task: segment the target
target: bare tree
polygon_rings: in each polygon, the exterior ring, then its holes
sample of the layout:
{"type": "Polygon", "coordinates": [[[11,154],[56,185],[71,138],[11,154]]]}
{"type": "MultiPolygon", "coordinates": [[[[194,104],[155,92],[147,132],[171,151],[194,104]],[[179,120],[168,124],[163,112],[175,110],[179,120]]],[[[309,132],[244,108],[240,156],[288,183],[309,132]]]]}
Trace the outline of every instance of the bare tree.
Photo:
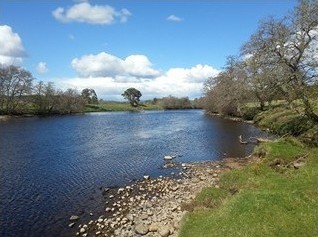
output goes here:
{"type": "MultiPolygon", "coordinates": [[[[277,20],[272,18],[266,20],[261,23],[256,33],[252,36],[250,40],[243,48],[243,52],[247,55],[261,55],[267,59],[266,67],[262,66],[263,72],[270,67],[272,72],[280,72],[280,77],[276,77],[277,81],[277,85],[285,93],[286,97],[290,104],[297,99],[300,99],[303,103],[305,114],[314,121],[318,122],[318,115],[314,111],[311,103],[309,90],[310,86],[317,83],[317,71],[318,67],[317,63],[318,31],[318,1],[302,0],[299,5],[295,8],[294,12],[287,17],[281,20],[277,20]]],[[[262,76],[259,72],[258,76],[262,76]]]]}
{"type": "Polygon", "coordinates": [[[250,96],[248,92],[247,82],[246,79],[247,77],[242,65],[241,61],[234,57],[229,57],[227,61],[227,65],[224,71],[223,71],[216,76],[209,78],[204,85],[204,89],[206,98],[206,102],[205,109],[211,112],[215,112],[226,115],[231,115],[235,116],[240,115],[240,109],[242,104],[247,101],[250,96]]]}
{"type": "Polygon", "coordinates": [[[32,82],[34,78],[30,72],[22,68],[14,66],[4,67],[0,68],[0,109],[2,113],[9,114],[22,113],[25,106],[26,100],[25,96],[30,94],[32,90],[32,82]]]}

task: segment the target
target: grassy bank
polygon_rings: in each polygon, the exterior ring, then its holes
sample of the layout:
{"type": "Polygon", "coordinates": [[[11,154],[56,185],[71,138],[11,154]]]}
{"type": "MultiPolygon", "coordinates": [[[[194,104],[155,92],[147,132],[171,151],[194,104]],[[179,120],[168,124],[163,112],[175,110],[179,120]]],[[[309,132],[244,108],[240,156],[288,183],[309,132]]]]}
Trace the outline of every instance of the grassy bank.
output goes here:
{"type": "Polygon", "coordinates": [[[256,152],[262,158],[240,170],[232,170],[221,177],[219,190],[213,187],[206,187],[196,198],[192,205],[193,211],[186,215],[180,233],[180,237],[195,236],[283,236],[318,236],[318,169],[317,165],[318,159],[318,149],[306,147],[293,139],[282,139],[259,146],[256,152]]]}
{"type": "Polygon", "coordinates": [[[132,107],[129,103],[121,102],[102,102],[104,103],[96,104],[92,104],[86,105],[84,113],[85,112],[98,112],[125,111],[131,111],[150,110],[162,110],[163,108],[157,105],[149,104],[142,104],[140,107],[136,108],[132,107]]]}

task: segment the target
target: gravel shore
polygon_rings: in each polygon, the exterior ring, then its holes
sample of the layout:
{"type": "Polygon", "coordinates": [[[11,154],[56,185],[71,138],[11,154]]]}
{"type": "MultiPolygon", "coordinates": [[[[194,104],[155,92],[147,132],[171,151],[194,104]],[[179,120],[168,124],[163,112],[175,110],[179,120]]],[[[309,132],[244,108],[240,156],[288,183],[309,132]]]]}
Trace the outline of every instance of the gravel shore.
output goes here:
{"type": "Polygon", "coordinates": [[[105,200],[105,214],[84,224],[75,227],[77,219],[75,215],[71,217],[69,226],[77,229],[76,235],[84,237],[87,236],[118,236],[122,237],[143,236],[154,237],[177,236],[180,225],[181,219],[187,212],[184,207],[187,206],[204,187],[211,186],[219,188],[219,176],[223,173],[229,170],[239,168],[249,162],[252,158],[226,158],[221,161],[211,162],[205,162],[186,164],[178,164],[170,163],[170,166],[177,166],[179,171],[175,177],[166,177],[152,178],[144,175],[144,179],[136,182],[128,186],[114,189],[104,188],[103,193],[105,200]]]}

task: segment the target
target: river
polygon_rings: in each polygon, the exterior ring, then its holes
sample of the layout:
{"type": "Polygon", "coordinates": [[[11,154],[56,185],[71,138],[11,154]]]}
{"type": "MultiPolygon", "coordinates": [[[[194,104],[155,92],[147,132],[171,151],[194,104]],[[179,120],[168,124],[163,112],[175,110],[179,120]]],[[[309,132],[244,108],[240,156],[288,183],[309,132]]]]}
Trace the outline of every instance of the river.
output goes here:
{"type": "Polygon", "coordinates": [[[216,160],[226,157],[242,157],[247,155],[253,150],[253,145],[243,145],[238,142],[238,136],[248,137],[255,136],[266,136],[267,134],[249,124],[227,120],[221,118],[205,116],[202,110],[186,110],[182,111],[153,111],[136,113],[128,112],[122,112],[92,113],[80,115],[24,118],[5,121],[0,121],[0,236],[10,237],[25,236],[71,236],[76,230],[68,227],[68,220],[71,215],[79,215],[82,221],[88,220],[90,211],[96,217],[104,212],[103,199],[100,188],[123,185],[147,175],[153,177],[161,175],[169,175],[173,170],[160,168],[164,163],[163,159],[164,155],[177,155],[176,161],[181,162],[216,160]]]}

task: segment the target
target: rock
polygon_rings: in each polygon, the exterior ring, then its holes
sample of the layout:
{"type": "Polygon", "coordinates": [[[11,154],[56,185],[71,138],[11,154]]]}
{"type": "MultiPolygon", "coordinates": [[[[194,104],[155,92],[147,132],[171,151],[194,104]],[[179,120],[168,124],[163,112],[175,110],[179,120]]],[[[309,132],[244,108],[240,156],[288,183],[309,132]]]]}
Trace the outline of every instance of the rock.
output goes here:
{"type": "Polygon", "coordinates": [[[80,231],[80,233],[83,233],[87,230],[85,228],[81,228],[80,231]]]}
{"type": "Polygon", "coordinates": [[[71,229],[75,224],[74,222],[73,222],[68,225],[71,229]]]}
{"type": "Polygon", "coordinates": [[[144,220],[148,219],[148,215],[144,213],[140,215],[140,219],[143,220],[144,220]]]}
{"type": "Polygon", "coordinates": [[[172,156],[166,155],[168,156],[164,156],[164,160],[172,160],[174,158],[172,156]]]}
{"type": "Polygon", "coordinates": [[[133,215],[131,214],[127,214],[126,218],[130,221],[133,221],[134,219],[133,215]]]}
{"type": "Polygon", "coordinates": [[[297,163],[299,162],[294,162],[293,165],[295,169],[299,169],[301,167],[305,165],[305,164],[306,163],[302,162],[297,163]]]}
{"type": "Polygon", "coordinates": [[[147,180],[151,177],[149,175],[145,175],[142,177],[146,180],[147,180]]]}
{"type": "Polygon", "coordinates": [[[166,226],[161,228],[158,230],[159,235],[162,237],[168,237],[170,235],[170,231],[169,227],[166,226]]]}
{"type": "Polygon", "coordinates": [[[158,224],[156,223],[151,223],[149,227],[149,231],[151,232],[155,232],[158,231],[158,224]]]}
{"type": "Polygon", "coordinates": [[[71,221],[75,221],[79,219],[81,217],[74,215],[72,215],[69,220],[71,221]]]}
{"type": "Polygon", "coordinates": [[[119,188],[117,192],[119,194],[123,192],[124,192],[125,189],[123,188],[119,188]]]}
{"type": "Polygon", "coordinates": [[[138,234],[142,235],[146,235],[148,232],[149,231],[148,226],[147,226],[143,224],[138,224],[135,228],[135,232],[138,234]]]}

